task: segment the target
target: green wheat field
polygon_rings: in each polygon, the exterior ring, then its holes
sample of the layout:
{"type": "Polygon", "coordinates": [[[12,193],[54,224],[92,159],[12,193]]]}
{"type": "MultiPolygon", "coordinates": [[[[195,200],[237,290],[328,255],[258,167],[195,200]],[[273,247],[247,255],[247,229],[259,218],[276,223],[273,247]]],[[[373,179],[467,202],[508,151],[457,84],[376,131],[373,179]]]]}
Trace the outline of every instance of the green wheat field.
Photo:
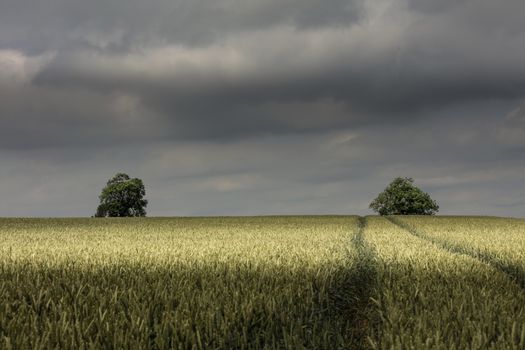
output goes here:
{"type": "Polygon", "coordinates": [[[0,219],[0,349],[525,349],[525,220],[482,217],[418,217],[297,216],[293,217],[134,218],[118,219],[0,219]]]}

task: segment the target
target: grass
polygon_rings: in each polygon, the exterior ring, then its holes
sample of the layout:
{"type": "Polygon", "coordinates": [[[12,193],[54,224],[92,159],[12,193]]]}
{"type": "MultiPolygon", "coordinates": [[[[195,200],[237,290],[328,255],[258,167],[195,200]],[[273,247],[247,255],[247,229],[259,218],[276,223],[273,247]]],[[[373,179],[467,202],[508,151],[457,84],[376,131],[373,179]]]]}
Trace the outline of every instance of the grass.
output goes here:
{"type": "Polygon", "coordinates": [[[493,218],[452,217],[395,217],[391,221],[383,217],[321,216],[317,217],[171,218],[125,219],[0,219],[0,349],[7,349],[413,349],[525,349],[525,291],[518,275],[525,264],[525,220],[493,218]]]}
{"type": "MultiPolygon", "coordinates": [[[[383,217],[369,218],[365,237],[376,251],[378,258],[378,291],[375,298],[382,320],[381,336],[373,340],[374,347],[380,349],[525,349],[525,291],[511,280],[507,274],[494,267],[468,255],[452,253],[439,245],[411,234],[406,230],[383,217]]],[[[456,225],[464,225],[464,229],[468,229],[468,221],[463,223],[459,221],[456,225]]],[[[423,221],[430,218],[419,218],[423,221]]]]}
{"type": "Polygon", "coordinates": [[[0,349],[99,348],[209,349],[286,348],[350,348],[353,337],[352,323],[345,314],[333,310],[346,309],[353,298],[343,298],[354,259],[349,237],[357,227],[356,217],[138,219],[2,220],[0,263],[0,349]]]}
{"type": "Polygon", "coordinates": [[[496,267],[509,275],[516,283],[525,289],[525,220],[520,219],[467,217],[407,217],[403,218],[394,218],[397,223],[420,236],[440,244],[449,250],[470,255],[496,267]]]}

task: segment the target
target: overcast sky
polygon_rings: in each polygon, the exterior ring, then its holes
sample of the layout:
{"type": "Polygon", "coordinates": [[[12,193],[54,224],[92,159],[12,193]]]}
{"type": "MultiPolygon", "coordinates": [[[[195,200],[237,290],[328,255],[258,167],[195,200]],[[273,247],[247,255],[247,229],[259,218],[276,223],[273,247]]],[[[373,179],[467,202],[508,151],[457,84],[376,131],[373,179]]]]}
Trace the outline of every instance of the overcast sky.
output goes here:
{"type": "Polygon", "coordinates": [[[146,186],[149,215],[368,214],[368,204],[395,176],[407,176],[439,202],[442,214],[469,214],[525,217],[525,2],[521,0],[43,0],[1,0],[0,5],[0,216],[89,216],[95,213],[100,192],[109,178],[119,171],[143,179],[146,186]]]}

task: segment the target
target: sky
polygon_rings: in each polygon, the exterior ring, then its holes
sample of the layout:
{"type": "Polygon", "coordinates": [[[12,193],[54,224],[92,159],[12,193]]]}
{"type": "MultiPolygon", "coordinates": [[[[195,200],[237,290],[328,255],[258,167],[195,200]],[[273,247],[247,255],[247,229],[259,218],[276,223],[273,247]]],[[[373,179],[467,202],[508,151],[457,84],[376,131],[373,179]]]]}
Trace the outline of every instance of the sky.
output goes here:
{"type": "Polygon", "coordinates": [[[98,195],[108,179],[120,171],[145,181],[148,216],[340,214],[372,214],[368,204],[396,177],[411,177],[440,204],[440,214],[525,217],[525,2],[521,0],[55,0],[1,0],[0,11],[0,216],[68,217],[93,215],[98,204],[98,195]]]}

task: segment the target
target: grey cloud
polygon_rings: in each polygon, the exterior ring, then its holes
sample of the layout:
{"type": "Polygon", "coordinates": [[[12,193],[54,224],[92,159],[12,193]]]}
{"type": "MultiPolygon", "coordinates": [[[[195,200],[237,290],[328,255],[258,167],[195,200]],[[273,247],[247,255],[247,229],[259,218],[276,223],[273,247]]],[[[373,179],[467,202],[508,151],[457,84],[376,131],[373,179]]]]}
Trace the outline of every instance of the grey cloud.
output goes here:
{"type": "Polygon", "coordinates": [[[523,102],[521,103],[506,116],[507,121],[511,124],[524,126],[525,128],[525,101],[521,101],[523,102]]]}
{"type": "Polygon", "coordinates": [[[363,15],[362,0],[331,0],[327,1],[305,0],[190,0],[169,1],[165,0],[141,1],[137,0],[123,1],[116,0],[100,1],[41,0],[37,2],[25,0],[5,0],[0,6],[0,46],[34,52],[72,47],[92,47],[101,49],[120,50],[127,47],[157,44],[178,43],[193,45],[219,40],[225,34],[247,30],[262,29],[282,24],[303,28],[343,25],[358,21],[363,15]]]}
{"type": "Polygon", "coordinates": [[[0,197],[0,215],[89,216],[96,206],[98,192],[111,175],[121,170],[145,180],[151,215],[320,214],[368,214],[368,203],[395,176],[409,176],[439,201],[444,214],[525,215],[523,181],[525,75],[525,29],[522,18],[525,6],[521,0],[491,1],[332,0],[203,1],[119,0],[86,2],[55,0],[33,2],[8,0],[0,4],[0,197]]]}
{"type": "Polygon", "coordinates": [[[506,157],[513,157],[517,159],[521,159],[522,155],[525,154],[525,119],[507,119],[503,125],[496,129],[493,133],[497,143],[501,145],[504,148],[506,157]]]}
{"type": "Polygon", "coordinates": [[[7,149],[28,149],[69,147],[73,149],[83,147],[98,148],[111,144],[134,143],[141,142],[163,134],[163,124],[161,120],[156,121],[155,113],[149,113],[147,120],[143,120],[143,113],[148,113],[139,106],[134,104],[134,99],[125,95],[113,94],[107,96],[91,92],[84,92],[48,89],[40,89],[26,86],[16,89],[0,89],[0,108],[2,115],[0,122],[0,148],[7,149]]]}
{"type": "MultiPolygon", "coordinates": [[[[277,132],[308,132],[373,123],[406,122],[419,119],[430,112],[487,100],[512,101],[525,95],[525,68],[521,62],[525,59],[525,30],[517,25],[518,13],[525,8],[522,2],[510,1],[508,7],[498,7],[487,1],[481,1],[479,8],[467,2],[446,5],[447,11],[429,8],[422,14],[398,6],[376,18],[368,12],[369,19],[358,26],[300,29],[280,26],[283,22],[266,21],[268,25],[261,30],[239,30],[231,32],[220,40],[196,47],[184,44],[157,43],[147,48],[120,52],[101,50],[62,51],[35,79],[34,83],[41,87],[84,88],[110,93],[122,91],[137,95],[147,108],[164,116],[174,129],[184,131],[176,136],[223,138],[277,132]],[[332,100],[332,109],[338,109],[337,113],[316,118],[306,116],[307,123],[295,123],[296,115],[305,112],[287,113],[282,110],[293,110],[293,106],[325,103],[332,100]],[[490,17],[489,13],[498,14],[499,21],[490,17]]],[[[297,7],[309,13],[322,13],[311,9],[309,4],[297,7]]],[[[241,8],[237,11],[265,11],[252,8],[241,8]]],[[[408,2],[408,9],[417,6],[408,2]]]]}
{"type": "MultiPolygon", "coordinates": [[[[521,189],[523,165],[512,159],[502,159],[485,152],[495,145],[485,143],[482,138],[473,139],[469,145],[461,145],[453,136],[446,138],[446,133],[430,132],[434,127],[442,128],[437,121],[430,121],[410,130],[405,127],[364,130],[352,137],[352,131],[260,138],[219,144],[212,142],[183,142],[159,143],[122,147],[118,145],[107,147],[93,159],[80,156],[70,160],[65,149],[59,158],[55,150],[25,151],[10,155],[0,153],[3,161],[0,176],[3,180],[0,189],[8,200],[1,203],[2,215],[21,215],[21,208],[36,215],[52,215],[59,210],[62,215],[88,215],[96,205],[96,195],[109,176],[120,169],[144,179],[151,205],[148,212],[153,215],[318,214],[325,213],[346,214],[351,213],[366,214],[368,203],[394,176],[412,176],[420,186],[438,200],[444,214],[482,214],[522,216],[523,205],[519,204],[525,194],[521,189]],[[470,162],[469,156],[476,153],[486,154],[483,162],[470,162]],[[64,203],[68,203],[67,208],[60,209],[64,203]],[[416,137],[427,129],[427,134],[416,137]],[[510,203],[516,203],[513,207],[505,206],[510,203]],[[38,210],[45,205],[46,210],[38,210]]],[[[468,126],[456,124],[457,133],[468,131],[468,126]]]]}
{"type": "Polygon", "coordinates": [[[293,71],[294,62],[281,62],[279,70],[273,71],[271,66],[254,62],[253,67],[246,71],[231,73],[213,69],[206,75],[186,73],[171,78],[167,67],[166,76],[150,77],[140,72],[125,72],[116,67],[112,75],[98,77],[89,69],[58,64],[50,66],[34,80],[39,86],[84,87],[109,93],[120,90],[138,95],[148,108],[162,115],[180,130],[188,137],[233,137],[263,132],[305,132],[353,126],[367,123],[408,121],[420,118],[432,110],[441,110],[458,105],[487,100],[503,100],[512,101],[525,95],[525,70],[521,67],[510,67],[505,64],[473,64],[469,67],[453,63],[441,62],[431,69],[427,66],[417,66],[418,62],[429,62],[431,58],[408,53],[399,57],[399,63],[391,63],[388,57],[372,63],[360,62],[353,66],[351,56],[348,63],[332,65],[328,52],[327,63],[318,69],[309,70],[307,63],[305,69],[293,71]]]}

